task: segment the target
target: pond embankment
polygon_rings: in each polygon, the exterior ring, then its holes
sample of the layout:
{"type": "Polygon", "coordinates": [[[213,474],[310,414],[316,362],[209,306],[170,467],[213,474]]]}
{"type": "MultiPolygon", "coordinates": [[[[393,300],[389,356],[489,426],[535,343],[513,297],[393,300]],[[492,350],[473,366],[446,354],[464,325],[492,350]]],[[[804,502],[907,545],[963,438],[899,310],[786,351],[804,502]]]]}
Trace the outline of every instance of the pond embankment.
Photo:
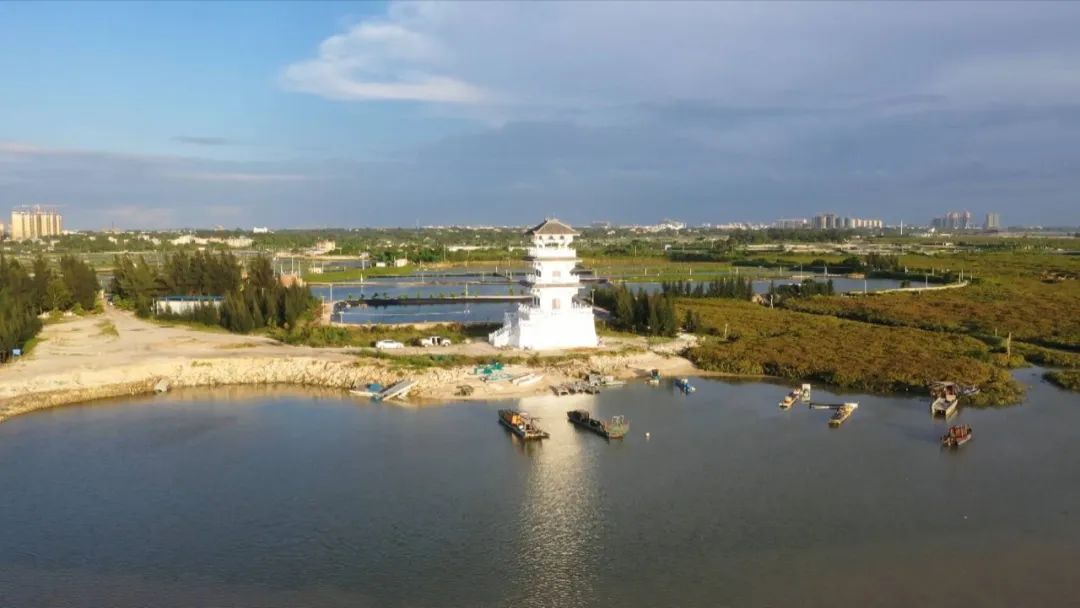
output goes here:
{"type": "MultiPolygon", "coordinates": [[[[438,400],[462,399],[456,394],[461,385],[472,386],[470,399],[513,398],[544,392],[550,384],[573,380],[594,369],[621,378],[641,376],[654,367],[669,373],[694,373],[693,365],[669,350],[682,348],[677,343],[650,350],[605,351],[567,356],[516,358],[524,362],[508,367],[508,373],[544,373],[544,383],[523,387],[504,382],[484,382],[471,364],[441,365],[428,358],[411,356],[408,350],[399,358],[387,356],[378,357],[348,349],[288,346],[263,338],[156,325],[115,310],[105,314],[117,329],[117,336],[102,336],[97,329],[98,318],[80,319],[47,327],[41,344],[28,359],[0,368],[0,421],[30,411],[93,400],[152,393],[159,387],[171,388],[283,384],[342,389],[348,389],[376,382],[386,385],[407,377],[418,382],[411,393],[415,397],[438,400]]],[[[505,354],[484,345],[463,345],[459,348],[488,348],[491,352],[475,352],[473,358],[505,354]]]]}

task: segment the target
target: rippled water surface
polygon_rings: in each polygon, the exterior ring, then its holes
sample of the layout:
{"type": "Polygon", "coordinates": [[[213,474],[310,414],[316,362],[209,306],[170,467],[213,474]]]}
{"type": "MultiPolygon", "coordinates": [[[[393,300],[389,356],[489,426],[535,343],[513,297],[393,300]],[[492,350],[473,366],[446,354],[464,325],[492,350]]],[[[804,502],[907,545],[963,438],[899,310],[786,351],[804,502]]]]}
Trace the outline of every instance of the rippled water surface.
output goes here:
{"type": "Polygon", "coordinates": [[[696,380],[698,392],[689,396],[637,383],[593,397],[528,399],[523,404],[552,435],[542,444],[523,445],[497,425],[495,411],[507,403],[462,403],[422,407],[369,404],[332,393],[276,390],[179,392],[167,396],[52,410],[13,419],[0,426],[0,606],[785,606],[1068,605],[1077,599],[1075,578],[1080,569],[1080,399],[1019,372],[1031,385],[1028,404],[1003,410],[963,410],[958,420],[973,426],[977,437],[959,452],[942,451],[936,443],[945,426],[930,419],[925,401],[816,392],[815,399],[860,401],[859,411],[840,430],[826,428],[827,411],[777,409],[783,385],[696,380]],[[610,443],[567,424],[564,411],[578,407],[629,417],[633,429],[627,439],[610,443]]]}

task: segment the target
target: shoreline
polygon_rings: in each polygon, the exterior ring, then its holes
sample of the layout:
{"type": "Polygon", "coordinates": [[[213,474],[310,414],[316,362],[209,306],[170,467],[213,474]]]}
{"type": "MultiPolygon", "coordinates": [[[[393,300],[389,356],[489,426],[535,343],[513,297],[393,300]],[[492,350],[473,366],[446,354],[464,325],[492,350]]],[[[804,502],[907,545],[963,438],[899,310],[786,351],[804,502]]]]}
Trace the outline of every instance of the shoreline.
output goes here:
{"type": "MultiPolygon", "coordinates": [[[[163,380],[168,384],[168,392],[178,389],[241,386],[282,386],[337,389],[343,392],[375,381],[386,386],[407,378],[417,382],[408,400],[386,402],[404,405],[421,401],[481,401],[497,399],[514,399],[551,393],[551,385],[577,380],[592,364],[609,364],[605,371],[621,381],[645,377],[646,371],[619,356],[611,357],[600,355],[589,360],[564,362],[548,365],[517,365],[507,366],[514,374],[539,373],[544,375],[544,382],[528,386],[517,386],[508,382],[486,383],[472,373],[472,367],[433,368],[412,372],[394,367],[392,362],[359,357],[354,361],[335,361],[313,357],[269,358],[233,358],[174,360],[164,359],[139,366],[104,370],[100,376],[65,378],[63,373],[42,379],[49,385],[57,383],[68,385],[54,390],[38,390],[0,400],[0,423],[17,416],[41,410],[116,398],[152,395],[163,380]],[[457,386],[473,386],[473,393],[467,396],[456,394],[457,386]],[[106,381],[110,377],[122,380],[114,382],[106,381]]],[[[658,369],[698,376],[715,375],[695,368],[682,357],[671,357],[658,369]]]]}
{"type": "MultiPolygon", "coordinates": [[[[679,343],[628,353],[622,345],[574,359],[560,358],[558,352],[546,353],[499,351],[485,344],[460,345],[474,356],[527,355],[528,362],[507,365],[506,371],[510,374],[543,373],[544,381],[525,387],[503,382],[485,383],[471,366],[413,368],[390,357],[374,357],[353,349],[290,346],[262,337],[203,331],[183,326],[161,326],[113,309],[102,314],[45,327],[40,346],[27,358],[0,368],[0,423],[15,416],[44,409],[105,399],[153,394],[157,385],[164,380],[169,389],[251,385],[286,385],[346,390],[376,382],[386,386],[405,378],[418,382],[409,396],[421,400],[460,401],[526,397],[550,392],[550,385],[577,380],[592,370],[624,380],[646,376],[651,369],[660,369],[663,375],[707,375],[686,359],[674,353],[679,343]],[[111,321],[119,331],[116,337],[101,335],[98,324],[103,320],[111,321]],[[472,386],[472,395],[456,395],[459,385],[472,386]]],[[[425,354],[449,354],[441,350],[426,349],[425,354]]]]}

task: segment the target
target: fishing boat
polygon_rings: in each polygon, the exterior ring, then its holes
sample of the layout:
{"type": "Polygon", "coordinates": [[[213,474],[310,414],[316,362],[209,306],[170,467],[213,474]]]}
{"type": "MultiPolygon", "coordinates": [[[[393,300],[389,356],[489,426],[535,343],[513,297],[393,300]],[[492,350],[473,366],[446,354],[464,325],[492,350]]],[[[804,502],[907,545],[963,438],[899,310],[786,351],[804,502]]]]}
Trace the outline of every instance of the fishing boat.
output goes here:
{"type": "Polygon", "coordinates": [[[688,394],[696,391],[695,387],[691,385],[688,378],[679,378],[674,381],[674,385],[685,394],[688,394]]]}
{"type": "Polygon", "coordinates": [[[661,375],[659,369],[652,369],[647,381],[651,385],[659,385],[661,380],[661,375]]]}
{"type": "Polygon", "coordinates": [[[931,404],[931,413],[935,416],[949,417],[954,413],[958,404],[959,391],[957,385],[952,382],[936,382],[931,385],[930,389],[931,395],[934,399],[931,404]]]}
{"type": "Polygon", "coordinates": [[[620,439],[624,437],[629,430],[629,424],[623,416],[616,416],[607,421],[593,418],[589,412],[585,410],[573,410],[567,412],[569,422],[588,430],[608,439],[620,439]]]}
{"type": "Polygon", "coordinates": [[[828,423],[830,427],[838,427],[846,421],[854,412],[858,407],[858,403],[844,403],[844,404],[836,408],[828,423]]]}
{"type": "Polygon", "coordinates": [[[535,419],[525,412],[519,412],[515,410],[503,409],[498,411],[499,421],[506,428],[519,437],[525,440],[536,440],[548,438],[549,434],[536,426],[535,419]]]}
{"type": "Polygon", "coordinates": [[[955,425],[950,427],[948,433],[942,437],[942,443],[943,447],[958,448],[972,439],[973,433],[970,426],[962,425],[955,425]]]}

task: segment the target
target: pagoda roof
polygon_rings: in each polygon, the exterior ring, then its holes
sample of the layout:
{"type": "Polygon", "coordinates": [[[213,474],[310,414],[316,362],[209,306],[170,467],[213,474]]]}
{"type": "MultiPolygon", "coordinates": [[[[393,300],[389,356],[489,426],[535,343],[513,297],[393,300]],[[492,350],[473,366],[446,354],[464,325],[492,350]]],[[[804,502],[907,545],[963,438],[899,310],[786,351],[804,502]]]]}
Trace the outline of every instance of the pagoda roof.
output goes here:
{"type": "Polygon", "coordinates": [[[525,233],[529,235],[579,235],[572,227],[554,218],[551,218],[532,228],[525,233]]]}

